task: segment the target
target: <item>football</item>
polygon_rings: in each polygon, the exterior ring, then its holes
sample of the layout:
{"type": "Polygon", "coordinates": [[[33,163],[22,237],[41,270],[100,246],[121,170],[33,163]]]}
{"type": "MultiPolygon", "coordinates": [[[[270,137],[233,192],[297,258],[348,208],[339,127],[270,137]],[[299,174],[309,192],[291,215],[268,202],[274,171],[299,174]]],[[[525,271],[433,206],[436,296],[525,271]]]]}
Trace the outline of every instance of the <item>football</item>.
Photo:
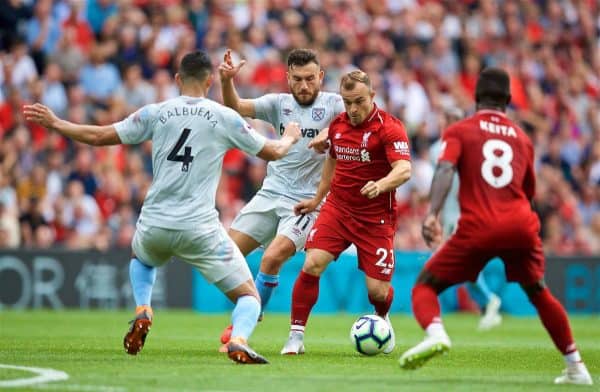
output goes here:
{"type": "Polygon", "coordinates": [[[391,337],[391,332],[387,323],[382,317],[375,315],[364,315],[357,319],[352,326],[350,333],[350,339],[355,349],[361,354],[371,356],[382,352],[390,341],[391,337]]]}

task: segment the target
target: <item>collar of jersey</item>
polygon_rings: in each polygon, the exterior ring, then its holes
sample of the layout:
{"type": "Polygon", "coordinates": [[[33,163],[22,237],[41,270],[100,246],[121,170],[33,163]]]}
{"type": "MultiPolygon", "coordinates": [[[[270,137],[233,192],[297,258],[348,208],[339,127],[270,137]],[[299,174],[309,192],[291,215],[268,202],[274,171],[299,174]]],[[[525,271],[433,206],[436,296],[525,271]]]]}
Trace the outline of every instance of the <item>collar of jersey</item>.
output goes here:
{"type": "Polygon", "coordinates": [[[480,115],[481,114],[489,114],[496,115],[504,117],[506,117],[506,113],[498,110],[490,109],[481,109],[476,112],[476,114],[480,115]]]}

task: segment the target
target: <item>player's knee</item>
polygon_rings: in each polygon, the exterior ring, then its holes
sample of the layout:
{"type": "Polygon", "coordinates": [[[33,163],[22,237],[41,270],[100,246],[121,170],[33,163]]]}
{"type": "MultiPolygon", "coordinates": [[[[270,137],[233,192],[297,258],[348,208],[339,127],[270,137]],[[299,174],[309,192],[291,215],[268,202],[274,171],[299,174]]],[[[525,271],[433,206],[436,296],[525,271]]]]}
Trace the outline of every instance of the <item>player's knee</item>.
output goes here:
{"type": "Polygon", "coordinates": [[[368,291],[368,296],[371,301],[384,302],[386,301],[389,292],[389,288],[386,288],[382,286],[381,287],[369,288],[368,291]]]}
{"type": "Polygon", "coordinates": [[[425,269],[423,269],[417,278],[416,285],[425,285],[430,287],[438,294],[442,293],[444,290],[450,286],[450,284],[442,281],[436,278],[432,273],[425,269]]]}
{"type": "Polygon", "coordinates": [[[239,298],[246,296],[251,296],[256,298],[260,302],[260,297],[252,281],[247,281],[234,288],[225,292],[226,296],[235,304],[239,298]]]}
{"type": "Polygon", "coordinates": [[[280,253],[281,252],[266,251],[263,256],[261,260],[261,270],[266,273],[271,274],[278,274],[280,269],[287,259],[287,255],[280,253]]]}
{"type": "Polygon", "coordinates": [[[304,272],[314,276],[320,276],[323,272],[325,269],[327,264],[319,262],[320,261],[314,258],[308,257],[307,258],[304,264],[302,269],[304,272]]]}
{"type": "Polygon", "coordinates": [[[520,283],[521,287],[524,291],[530,300],[531,300],[537,296],[537,294],[541,293],[546,287],[545,281],[541,278],[540,280],[534,283],[530,284],[526,284],[520,283]]]}

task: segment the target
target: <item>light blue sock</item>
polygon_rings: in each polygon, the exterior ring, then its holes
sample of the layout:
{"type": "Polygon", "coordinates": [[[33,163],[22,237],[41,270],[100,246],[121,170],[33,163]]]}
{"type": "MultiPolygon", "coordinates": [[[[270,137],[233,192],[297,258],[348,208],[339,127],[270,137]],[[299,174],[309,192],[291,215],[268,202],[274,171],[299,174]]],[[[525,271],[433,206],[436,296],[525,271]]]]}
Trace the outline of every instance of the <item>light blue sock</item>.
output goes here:
{"type": "Polygon", "coordinates": [[[261,299],[261,303],[262,309],[263,313],[271,297],[273,291],[278,285],[279,275],[271,275],[263,273],[259,271],[256,277],[255,282],[257,289],[261,299]]]}
{"type": "Polygon", "coordinates": [[[484,309],[485,307],[492,298],[493,294],[489,288],[485,279],[484,274],[480,272],[477,279],[475,283],[469,283],[467,286],[471,295],[481,308],[484,309]]]}
{"type": "Polygon", "coordinates": [[[129,270],[130,276],[130,280],[136,305],[137,306],[146,305],[150,307],[152,290],[156,278],[157,272],[157,267],[148,266],[144,264],[136,258],[132,258],[129,270]]]}
{"type": "Polygon", "coordinates": [[[248,340],[253,331],[256,326],[260,311],[260,303],[256,297],[249,295],[238,298],[238,299],[232,313],[232,323],[233,327],[231,335],[233,337],[240,337],[246,340],[248,340]]]}

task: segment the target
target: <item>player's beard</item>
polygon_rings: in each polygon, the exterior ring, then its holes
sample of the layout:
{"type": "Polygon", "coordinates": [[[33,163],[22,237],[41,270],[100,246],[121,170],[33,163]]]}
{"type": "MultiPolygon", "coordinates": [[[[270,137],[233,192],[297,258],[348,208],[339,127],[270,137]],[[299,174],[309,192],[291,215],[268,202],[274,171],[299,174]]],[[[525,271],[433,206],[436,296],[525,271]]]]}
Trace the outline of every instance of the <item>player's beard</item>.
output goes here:
{"type": "Polygon", "coordinates": [[[319,90],[316,90],[313,94],[309,96],[307,95],[300,95],[298,94],[293,92],[292,95],[299,105],[304,106],[311,106],[315,101],[319,93],[319,90]]]}

